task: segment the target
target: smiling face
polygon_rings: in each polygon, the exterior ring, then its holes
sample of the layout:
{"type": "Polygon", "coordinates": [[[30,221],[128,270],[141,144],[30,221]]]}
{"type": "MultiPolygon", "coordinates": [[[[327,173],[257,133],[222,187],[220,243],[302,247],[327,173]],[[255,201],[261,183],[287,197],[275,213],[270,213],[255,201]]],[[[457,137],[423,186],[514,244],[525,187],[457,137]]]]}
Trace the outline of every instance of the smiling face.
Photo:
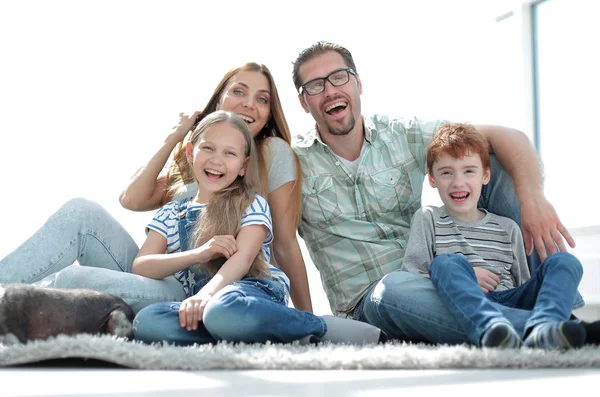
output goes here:
{"type": "Polygon", "coordinates": [[[270,104],[271,102],[270,85],[268,79],[263,73],[255,71],[240,71],[231,78],[222,94],[221,98],[217,106],[217,110],[226,110],[234,112],[245,120],[254,138],[256,137],[269,120],[271,108],[270,104]]]}
{"type": "Polygon", "coordinates": [[[477,155],[466,155],[458,159],[452,157],[448,154],[444,153],[439,155],[433,166],[433,175],[429,174],[428,178],[431,186],[438,189],[438,192],[448,214],[459,220],[466,222],[473,222],[483,218],[483,213],[478,210],[477,205],[481,192],[482,186],[488,183],[490,179],[490,172],[489,168],[483,168],[481,158],[477,155]]]}
{"type": "MultiPolygon", "coordinates": [[[[335,87],[329,81],[325,82],[324,92],[312,96],[305,93],[299,95],[299,99],[304,109],[312,115],[321,134],[329,133],[336,136],[349,134],[353,131],[357,131],[362,135],[362,123],[357,123],[361,116],[360,96],[362,92],[362,86],[359,77],[351,74],[348,83],[335,87]]],[[[299,69],[300,81],[304,84],[314,79],[328,77],[333,71],[348,68],[340,54],[334,51],[328,51],[313,58],[302,64],[299,69]]]]}
{"type": "Polygon", "coordinates": [[[195,145],[188,141],[186,148],[186,154],[191,165],[199,187],[195,201],[206,204],[212,194],[231,185],[238,176],[244,176],[248,157],[246,156],[247,150],[244,135],[232,125],[226,122],[219,122],[207,128],[202,134],[195,145]]]}

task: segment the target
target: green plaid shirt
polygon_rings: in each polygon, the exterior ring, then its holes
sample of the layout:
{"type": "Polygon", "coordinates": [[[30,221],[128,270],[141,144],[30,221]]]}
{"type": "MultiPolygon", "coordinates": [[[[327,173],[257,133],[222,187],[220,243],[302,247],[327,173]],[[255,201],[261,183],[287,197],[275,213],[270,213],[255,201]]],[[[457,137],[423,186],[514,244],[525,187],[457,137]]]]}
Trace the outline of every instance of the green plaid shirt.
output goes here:
{"type": "Polygon", "coordinates": [[[293,145],[299,157],[304,175],[303,184],[302,217],[298,232],[307,245],[312,260],[319,270],[322,282],[333,312],[337,315],[350,315],[368,288],[387,274],[400,269],[408,237],[411,218],[421,204],[422,187],[426,173],[426,148],[433,135],[445,121],[436,120],[427,122],[417,119],[391,119],[383,115],[376,115],[370,118],[364,118],[365,140],[356,175],[352,174],[326,144],[320,138],[315,128],[293,145]]]}

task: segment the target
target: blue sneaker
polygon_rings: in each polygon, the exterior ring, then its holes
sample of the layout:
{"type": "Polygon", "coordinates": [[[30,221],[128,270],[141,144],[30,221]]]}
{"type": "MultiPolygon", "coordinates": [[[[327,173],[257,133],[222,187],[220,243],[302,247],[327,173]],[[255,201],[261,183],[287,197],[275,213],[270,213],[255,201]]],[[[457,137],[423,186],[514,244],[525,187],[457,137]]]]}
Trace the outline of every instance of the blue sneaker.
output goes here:
{"type": "Polygon", "coordinates": [[[509,323],[503,322],[497,322],[490,326],[484,333],[481,338],[481,347],[492,348],[507,349],[511,348],[516,349],[521,347],[522,341],[515,329],[509,323]]]}
{"type": "Polygon", "coordinates": [[[542,323],[535,326],[524,341],[525,345],[531,348],[540,348],[546,350],[556,350],[560,349],[565,350],[580,347],[584,345],[586,338],[586,332],[584,327],[580,322],[570,321],[555,323],[552,322],[542,323]]]}

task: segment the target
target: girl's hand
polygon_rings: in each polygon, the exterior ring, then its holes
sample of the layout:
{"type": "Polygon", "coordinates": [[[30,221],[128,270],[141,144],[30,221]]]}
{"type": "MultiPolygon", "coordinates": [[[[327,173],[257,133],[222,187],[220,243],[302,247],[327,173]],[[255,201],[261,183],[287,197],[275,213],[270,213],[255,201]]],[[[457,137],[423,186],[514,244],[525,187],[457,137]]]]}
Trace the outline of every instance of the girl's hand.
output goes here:
{"type": "Polygon", "coordinates": [[[498,276],[492,272],[486,269],[479,267],[474,267],[474,271],[477,278],[477,281],[480,288],[484,293],[488,293],[494,291],[498,285],[500,280],[498,276]]]}
{"type": "Polygon", "coordinates": [[[212,238],[200,247],[194,249],[198,255],[198,263],[204,263],[221,256],[229,259],[237,250],[237,246],[235,238],[231,235],[224,235],[222,236],[216,236],[212,238]]]}
{"type": "Polygon", "coordinates": [[[197,118],[201,112],[196,110],[190,117],[184,113],[179,113],[179,121],[177,125],[173,127],[172,135],[178,142],[183,140],[188,132],[190,131],[194,124],[197,118]]]}
{"type": "Polygon", "coordinates": [[[181,327],[185,328],[189,331],[198,330],[198,324],[202,319],[204,308],[212,296],[212,295],[201,292],[200,290],[197,294],[184,300],[180,306],[179,311],[179,322],[181,327]]]}

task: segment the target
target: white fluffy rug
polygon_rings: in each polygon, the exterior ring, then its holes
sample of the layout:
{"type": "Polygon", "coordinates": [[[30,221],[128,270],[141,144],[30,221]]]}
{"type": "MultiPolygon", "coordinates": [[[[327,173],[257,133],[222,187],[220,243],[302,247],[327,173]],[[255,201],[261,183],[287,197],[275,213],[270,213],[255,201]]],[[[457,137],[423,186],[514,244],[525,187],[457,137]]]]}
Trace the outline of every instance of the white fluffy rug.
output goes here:
{"type": "Polygon", "coordinates": [[[139,342],[131,342],[109,336],[78,335],[74,336],[61,336],[53,339],[12,346],[0,345],[0,367],[37,363],[49,360],[81,358],[106,362],[126,367],[142,369],[189,370],[244,369],[419,369],[482,368],[600,368],[600,347],[592,346],[565,352],[547,352],[529,349],[506,351],[490,349],[484,350],[467,346],[432,346],[391,343],[361,347],[326,344],[309,346],[270,344],[236,344],[200,345],[188,347],[178,347],[166,345],[145,345],[139,342]]]}

